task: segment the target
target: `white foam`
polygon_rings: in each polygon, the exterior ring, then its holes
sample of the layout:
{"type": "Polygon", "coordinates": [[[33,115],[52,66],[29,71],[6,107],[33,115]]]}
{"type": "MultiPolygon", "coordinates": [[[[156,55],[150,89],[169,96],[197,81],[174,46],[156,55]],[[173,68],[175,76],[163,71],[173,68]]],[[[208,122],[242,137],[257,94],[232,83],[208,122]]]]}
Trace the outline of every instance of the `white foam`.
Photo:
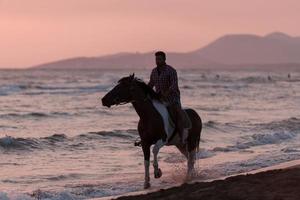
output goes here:
{"type": "Polygon", "coordinates": [[[272,154],[268,154],[260,155],[250,159],[246,160],[231,162],[224,162],[220,164],[207,166],[206,168],[201,167],[198,169],[199,173],[202,177],[202,181],[203,179],[214,179],[226,176],[233,175],[259,169],[276,165],[282,163],[294,160],[296,160],[300,159],[300,154],[290,154],[286,155],[278,153],[274,153],[272,154]]]}
{"type": "Polygon", "coordinates": [[[77,200],[82,198],[77,198],[73,195],[71,193],[64,191],[66,192],[62,192],[57,195],[53,196],[55,197],[46,198],[45,200],[77,200]]]}
{"type": "Polygon", "coordinates": [[[278,144],[291,139],[297,136],[295,133],[284,131],[280,132],[279,132],[267,134],[254,134],[249,136],[243,137],[244,142],[238,142],[234,145],[225,147],[215,147],[213,150],[213,151],[218,152],[223,152],[238,151],[256,146],[274,144],[278,144]]]}
{"type": "Polygon", "coordinates": [[[4,146],[7,146],[12,145],[15,140],[13,137],[9,136],[4,136],[6,137],[0,138],[0,144],[4,146]]]}
{"type": "Polygon", "coordinates": [[[283,141],[286,140],[294,138],[296,135],[296,134],[289,132],[282,131],[284,132],[279,132],[272,134],[255,134],[251,136],[253,140],[253,141],[250,142],[251,146],[259,145],[270,144],[275,144],[283,141]]]}
{"type": "Polygon", "coordinates": [[[6,193],[2,192],[0,192],[0,200],[9,200],[9,199],[6,193]]]}
{"type": "Polygon", "coordinates": [[[0,200],[35,200],[35,199],[27,195],[23,194],[19,194],[15,193],[11,194],[8,194],[4,192],[0,192],[0,200]]]}
{"type": "Polygon", "coordinates": [[[216,153],[212,151],[204,149],[201,148],[197,154],[197,159],[203,159],[212,157],[216,155],[216,153]]]}

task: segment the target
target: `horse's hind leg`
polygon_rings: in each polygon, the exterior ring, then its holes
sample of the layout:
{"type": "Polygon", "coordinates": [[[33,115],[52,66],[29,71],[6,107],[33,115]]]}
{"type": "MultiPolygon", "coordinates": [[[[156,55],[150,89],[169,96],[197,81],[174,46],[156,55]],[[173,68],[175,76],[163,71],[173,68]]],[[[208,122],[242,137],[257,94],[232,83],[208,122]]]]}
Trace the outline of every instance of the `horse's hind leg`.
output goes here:
{"type": "Polygon", "coordinates": [[[187,160],[188,158],[188,152],[186,148],[186,145],[182,146],[180,145],[176,145],[176,146],[181,153],[186,157],[187,160]]]}
{"type": "Polygon", "coordinates": [[[184,146],[176,145],[176,146],[182,154],[186,157],[187,161],[187,179],[191,179],[189,178],[193,177],[195,170],[194,166],[195,162],[196,154],[196,150],[191,150],[190,153],[187,149],[187,147],[185,144],[184,146]]]}
{"type": "Polygon", "coordinates": [[[158,141],[157,141],[153,148],[152,153],[153,151],[154,159],[153,163],[154,171],[154,177],[156,178],[160,178],[162,176],[162,172],[158,165],[158,154],[161,147],[164,146],[165,143],[161,140],[160,140],[158,141]]]}
{"type": "Polygon", "coordinates": [[[188,165],[187,174],[187,178],[191,178],[194,175],[195,171],[194,165],[195,163],[196,155],[196,151],[195,149],[193,150],[189,152],[188,151],[188,156],[187,167],[188,165]]]}

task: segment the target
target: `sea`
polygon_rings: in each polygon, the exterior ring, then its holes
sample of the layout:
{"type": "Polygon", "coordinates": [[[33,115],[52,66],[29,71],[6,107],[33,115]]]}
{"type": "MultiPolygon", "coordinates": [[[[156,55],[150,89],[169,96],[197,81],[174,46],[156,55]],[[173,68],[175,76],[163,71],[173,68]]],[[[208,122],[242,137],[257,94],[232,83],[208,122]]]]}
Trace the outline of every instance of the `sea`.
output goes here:
{"type": "MultiPolygon", "coordinates": [[[[48,70],[28,69],[26,70],[0,70],[0,200],[30,200],[34,199],[53,200],[93,199],[118,195],[125,195],[130,192],[144,191],[143,187],[144,175],[143,154],[141,148],[134,146],[134,142],[139,139],[137,130],[138,116],[131,104],[110,107],[102,107],[101,98],[116,85],[118,80],[133,73],[147,83],[152,69],[134,70],[84,70],[48,70]]],[[[291,71],[286,70],[276,71],[178,69],[178,79],[181,95],[182,106],[195,109],[202,119],[203,123],[200,145],[200,150],[197,155],[195,181],[209,181],[274,165],[293,160],[300,159],[300,69],[291,71]]],[[[186,160],[174,146],[162,147],[159,156],[159,164],[163,174],[159,180],[154,178],[152,164],[150,170],[152,188],[159,189],[180,185],[186,181],[186,160]]]]}

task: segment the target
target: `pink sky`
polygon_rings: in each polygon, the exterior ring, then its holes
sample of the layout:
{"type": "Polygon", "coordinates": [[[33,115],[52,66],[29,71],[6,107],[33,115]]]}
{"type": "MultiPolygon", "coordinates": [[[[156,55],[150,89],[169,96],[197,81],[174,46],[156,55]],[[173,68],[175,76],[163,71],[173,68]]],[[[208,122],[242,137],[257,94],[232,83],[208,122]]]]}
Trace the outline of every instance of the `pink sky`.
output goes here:
{"type": "Polygon", "coordinates": [[[143,52],[161,49],[167,51],[185,52],[200,48],[220,36],[230,33],[249,33],[263,35],[275,31],[281,31],[294,36],[300,36],[300,28],[299,24],[300,16],[300,0],[294,0],[201,0],[67,0],[0,0],[0,28],[1,32],[0,43],[0,68],[7,68],[11,67],[20,68],[60,59],[81,56],[97,56],[121,52],[143,52]]]}

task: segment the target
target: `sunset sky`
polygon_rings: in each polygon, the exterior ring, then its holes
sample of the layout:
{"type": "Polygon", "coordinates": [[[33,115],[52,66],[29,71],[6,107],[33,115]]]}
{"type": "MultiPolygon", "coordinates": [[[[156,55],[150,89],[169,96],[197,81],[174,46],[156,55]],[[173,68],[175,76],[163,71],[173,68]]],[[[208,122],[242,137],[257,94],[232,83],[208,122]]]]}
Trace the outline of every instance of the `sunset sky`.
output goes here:
{"type": "Polygon", "coordinates": [[[55,60],[79,56],[98,56],[120,52],[143,52],[161,49],[166,51],[185,52],[200,48],[220,36],[231,33],[247,33],[263,35],[275,31],[280,31],[295,36],[300,36],[300,0],[253,0],[249,1],[243,0],[140,0],[0,0],[0,28],[1,32],[0,43],[0,68],[21,68],[55,60]]]}

